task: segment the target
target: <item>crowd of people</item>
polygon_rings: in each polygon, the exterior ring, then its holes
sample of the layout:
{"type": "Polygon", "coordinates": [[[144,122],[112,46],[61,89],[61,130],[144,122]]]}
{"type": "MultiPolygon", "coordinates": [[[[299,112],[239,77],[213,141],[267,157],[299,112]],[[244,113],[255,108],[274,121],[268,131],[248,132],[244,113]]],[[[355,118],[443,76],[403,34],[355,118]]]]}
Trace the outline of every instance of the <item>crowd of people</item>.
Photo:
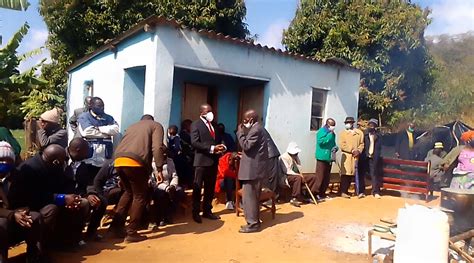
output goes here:
{"type": "MultiPolygon", "coordinates": [[[[187,189],[192,190],[192,219],[200,225],[203,219],[212,220],[221,219],[213,210],[212,202],[216,193],[225,192],[226,209],[235,210],[235,192],[238,179],[242,188],[242,205],[246,223],[238,230],[241,234],[260,231],[260,193],[264,187],[282,198],[288,192],[290,204],[298,208],[305,203],[314,203],[326,201],[332,164],[339,165],[341,177],[339,196],[351,199],[350,186],[355,181],[355,197],[365,198],[365,177],[369,174],[372,184],[372,195],[380,199],[381,175],[379,171],[382,153],[382,142],[377,119],[370,119],[364,132],[356,127],[354,117],[345,118],[344,129],[336,136],[336,121],[330,117],[316,135],[316,170],[314,174],[303,173],[299,155],[301,148],[294,142],[290,142],[284,154],[280,153],[270,134],[264,127],[256,111],[251,109],[245,112],[234,136],[226,132],[223,124],[215,124],[213,109],[208,103],[200,106],[198,120],[183,120],[180,129],[172,124],[166,129],[150,115],[146,115],[126,129],[125,134],[121,137],[119,126],[112,116],[105,113],[103,101],[97,97],[87,97],[83,108],[77,109],[68,121],[74,134],[71,140],[67,140],[67,131],[60,126],[61,111],[53,109],[42,114],[39,120],[38,140],[40,149],[36,155],[24,161],[20,161],[18,146],[7,132],[3,130],[5,140],[0,142],[0,262],[7,262],[9,246],[26,240],[28,262],[46,262],[51,249],[74,249],[88,243],[104,239],[97,231],[109,205],[115,205],[113,218],[108,231],[112,236],[122,238],[126,243],[143,241],[147,237],[137,232],[148,227],[156,228],[172,223],[175,210],[185,198],[187,189]],[[339,150],[341,154],[340,160],[336,155],[339,150]]],[[[471,189],[474,176],[474,131],[464,133],[462,139],[467,144],[458,150],[459,162],[454,171],[453,187],[471,189]]],[[[413,157],[412,150],[415,143],[414,125],[410,124],[397,138],[397,157],[409,159],[413,157]]],[[[442,144],[436,143],[426,158],[433,164],[433,178],[438,178],[448,164],[441,159],[454,155],[442,152],[442,144]]]]}

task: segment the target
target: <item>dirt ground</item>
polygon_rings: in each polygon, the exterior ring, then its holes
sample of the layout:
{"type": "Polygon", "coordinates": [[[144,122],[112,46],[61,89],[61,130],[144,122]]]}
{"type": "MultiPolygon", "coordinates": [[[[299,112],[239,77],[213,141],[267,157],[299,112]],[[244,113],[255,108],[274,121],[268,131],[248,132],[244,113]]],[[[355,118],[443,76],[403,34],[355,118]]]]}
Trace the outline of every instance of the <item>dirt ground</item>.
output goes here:
{"type": "MultiPolygon", "coordinates": [[[[220,221],[203,220],[202,226],[192,221],[190,210],[185,215],[176,217],[173,224],[154,231],[142,231],[150,238],[144,242],[133,244],[124,244],[121,240],[107,238],[101,242],[89,243],[77,253],[54,253],[54,262],[204,262],[368,262],[367,249],[367,232],[373,224],[378,223],[380,218],[396,218],[398,209],[406,204],[420,204],[436,206],[438,199],[427,203],[418,200],[417,196],[399,197],[392,193],[378,200],[370,196],[363,199],[354,198],[350,199],[336,198],[317,205],[310,204],[297,208],[287,204],[278,204],[276,218],[272,220],[270,211],[262,211],[262,231],[258,233],[246,234],[237,233],[240,225],[244,224],[244,217],[237,217],[233,212],[225,210],[224,205],[219,204],[213,210],[222,217],[220,221]]],[[[24,244],[9,251],[14,262],[23,262],[25,246],[24,244]]],[[[379,245],[388,245],[379,240],[379,245]]]]}

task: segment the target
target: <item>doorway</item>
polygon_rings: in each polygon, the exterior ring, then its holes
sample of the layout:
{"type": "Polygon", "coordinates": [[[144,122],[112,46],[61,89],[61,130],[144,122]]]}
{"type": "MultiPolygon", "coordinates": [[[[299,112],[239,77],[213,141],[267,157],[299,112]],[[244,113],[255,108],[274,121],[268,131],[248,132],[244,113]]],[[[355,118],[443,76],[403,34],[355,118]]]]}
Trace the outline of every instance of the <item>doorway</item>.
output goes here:
{"type": "Polygon", "coordinates": [[[189,83],[185,83],[183,93],[181,121],[186,119],[195,120],[199,118],[199,109],[202,104],[209,104],[212,106],[215,117],[215,120],[217,120],[217,111],[216,113],[217,105],[217,92],[214,87],[197,84],[189,83]]]}
{"type": "Polygon", "coordinates": [[[129,126],[138,121],[139,121],[143,114],[144,110],[144,96],[145,82],[146,66],[140,66],[138,67],[128,68],[124,70],[124,80],[123,99],[122,110],[121,127],[121,131],[124,132],[129,126]]]}
{"type": "Polygon", "coordinates": [[[264,85],[259,85],[257,86],[253,86],[241,88],[240,93],[240,103],[239,108],[238,123],[242,123],[242,116],[244,112],[250,109],[254,109],[257,113],[260,119],[257,121],[262,122],[263,120],[263,113],[264,91],[264,85]]]}

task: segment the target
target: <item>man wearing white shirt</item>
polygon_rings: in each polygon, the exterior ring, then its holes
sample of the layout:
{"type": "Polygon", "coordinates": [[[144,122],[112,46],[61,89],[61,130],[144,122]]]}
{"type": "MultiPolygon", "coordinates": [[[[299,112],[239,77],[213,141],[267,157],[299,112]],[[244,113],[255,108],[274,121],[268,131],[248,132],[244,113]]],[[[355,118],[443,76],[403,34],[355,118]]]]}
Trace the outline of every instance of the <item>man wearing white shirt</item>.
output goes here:
{"type": "Polygon", "coordinates": [[[104,113],[104,103],[102,99],[98,97],[93,97],[91,100],[91,109],[87,112],[81,114],[78,119],[78,129],[80,134],[89,144],[89,158],[84,161],[88,165],[89,176],[92,180],[103,165],[105,161],[111,159],[113,155],[113,143],[112,138],[119,133],[119,127],[112,116],[104,113]]]}

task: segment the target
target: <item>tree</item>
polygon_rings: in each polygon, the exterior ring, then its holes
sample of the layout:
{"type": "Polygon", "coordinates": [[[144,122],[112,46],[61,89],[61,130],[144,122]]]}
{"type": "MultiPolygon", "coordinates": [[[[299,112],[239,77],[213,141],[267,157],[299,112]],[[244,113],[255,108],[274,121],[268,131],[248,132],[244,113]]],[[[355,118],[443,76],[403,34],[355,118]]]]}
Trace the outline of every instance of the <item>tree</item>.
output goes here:
{"type": "Polygon", "coordinates": [[[344,59],[361,70],[361,84],[359,106],[359,116],[366,117],[371,117],[376,114],[388,122],[393,122],[394,112],[407,109],[419,104],[420,100],[432,85],[432,60],[426,48],[423,35],[425,29],[430,21],[427,16],[429,12],[412,3],[404,1],[375,1],[301,0],[295,16],[288,29],[284,31],[282,43],[286,46],[289,51],[296,52],[312,56],[323,61],[329,58],[336,57],[344,59]]]}
{"type": "Polygon", "coordinates": [[[28,31],[29,25],[25,23],[13,36],[9,42],[4,47],[0,49],[0,112],[7,114],[0,114],[0,124],[10,127],[20,127],[24,116],[20,106],[25,100],[25,96],[30,93],[33,86],[39,88],[46,84],[46,81],[36,76],[36,72],[41,65],[41,63],[21,73],[19,72],[18,67],[21,62],[34,55],[39,53],[41,50],[34,50],[25,54],[19,55],[17,54],[17,50],[21,42],[28,31]]]}
{"type": "Polygon", "coordinates": [[[41,0],[40,5],[40,12],[48,26],[49,34],[47,45],[51,53],[52,65],[47,71],[43,71],[43,77],[49,81],[48,90],[59,90],[65,97],[67,78],[65,72],[66,68],[76,60],[95,50],[99,47],[142,20],[152,15],[163,15],[177,20],[188,26],[203,29],[214,30],[234,37],[243,38],[247,37],[249,33],[247,26],[243,21],[246,14],[245,4],[243,0],[198,0],[194,1],[180,0],[127,1],[123,0],[94,1],[89,0],[41,0]]]}
{"type": "Polygon", "coordinates": [[[472,113],[474,97],[474,60],[474,33],[467,33],[465,34],[450,36],[444,35],[429,39],[429,49],[433,56],[437,66],[436,77],[433,90],[428,95],[428,100],[416,110],[419,121],[423,122],[443,124],[460,119],[474,126],[474,117],[472,113]]]}
{"type": "Polygon", "coordinates": [[[3,8],[17,10],[21,11],[21,10],[25,11],[28,7],[30,5],[28,1],[26,0],[0,0],[0,8],[3,8]]]}

